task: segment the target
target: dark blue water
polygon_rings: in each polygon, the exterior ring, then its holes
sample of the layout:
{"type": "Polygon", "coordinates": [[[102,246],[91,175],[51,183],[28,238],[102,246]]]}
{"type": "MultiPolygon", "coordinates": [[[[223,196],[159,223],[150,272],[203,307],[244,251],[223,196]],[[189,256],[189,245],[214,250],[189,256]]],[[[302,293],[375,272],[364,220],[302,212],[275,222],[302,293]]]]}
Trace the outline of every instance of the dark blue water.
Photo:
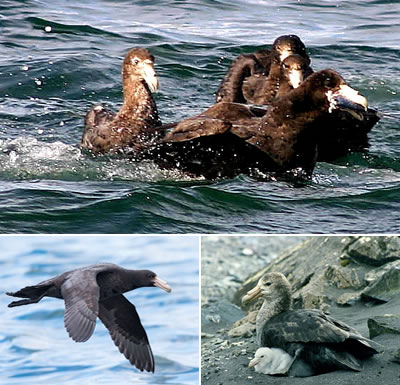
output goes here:
{"type": "Polygon", "coordinates": [[[199,296],[198,237],[155,237],[55,236],[26,236],[4,237],[0,239],[1,254],[0,266],[0,383],[9,385],[32,384],[52,385],[101,384],[174,384],[198,384],[199,367],[199,296]],[[126,294],[127,298],[134,303],[149,337],[155,359],[155,374],[141,373],[129,363],[114,345],[106,328],[99,320],[93,335],[86,343],[76,343],[69,338],[64,326],[64,301],[52,298],[43,298],[40,303],[12,308],[6,308],[12,298],[5,295],[5,291],[15,291],[27,285],[31,285],[78,267],[105,261],[112,262],[131,269],[151,269],[170,284],[173,291],[169,294],[157,288],[142,288],[126,294]]]}
{"type": "Polygon", "coordinates": [[[245,1],[201,0],[181,1],[100,1],[70,2],[65,0],[37,1],[3,1],[0,6],[0,232],[99,233],[263,232],[289,233],[320,232],[396,232],[400,230],[400,137],[399,128],[400,106],[400,1],[394,1],[245,1]],[[160,77],[160,90],[156,98],[162,120],[166,123],[197,113],[213,103],[215,91],[231,62],[238,54],[269,46],[278,35],[297,33],[308,47],[314,69],[335,68],[354,87],[367,97],[371,106],[382,112],[383,118],[370,134],[370,148],[367,154],[353,154],[331,163],[318,163],[312,183],[301,187],[282,182],[257,182],[245,177],[217,182],[188,180],[178,173],[164,172],[151,163],[134,164],[125,159],[89,158],[78,149],[85,113],[92,104],[102,102],[117,110],[121,102],[120,64],[127,50],[134,46],[148,47],[156,57],[156,69],[160,77]]]}

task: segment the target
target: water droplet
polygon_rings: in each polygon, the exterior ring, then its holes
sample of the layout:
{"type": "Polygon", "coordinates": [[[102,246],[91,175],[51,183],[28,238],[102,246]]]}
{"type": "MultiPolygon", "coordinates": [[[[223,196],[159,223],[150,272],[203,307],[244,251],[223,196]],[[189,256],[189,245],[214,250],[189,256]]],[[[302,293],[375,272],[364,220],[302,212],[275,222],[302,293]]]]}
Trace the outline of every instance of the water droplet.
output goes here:
{"type": "Polygon", "coordinates": [[[13,150],[12,151],[11,150],[9,154],[10,162],[11,163],[15,163],[18,157],[17,153],[13,150]]]}

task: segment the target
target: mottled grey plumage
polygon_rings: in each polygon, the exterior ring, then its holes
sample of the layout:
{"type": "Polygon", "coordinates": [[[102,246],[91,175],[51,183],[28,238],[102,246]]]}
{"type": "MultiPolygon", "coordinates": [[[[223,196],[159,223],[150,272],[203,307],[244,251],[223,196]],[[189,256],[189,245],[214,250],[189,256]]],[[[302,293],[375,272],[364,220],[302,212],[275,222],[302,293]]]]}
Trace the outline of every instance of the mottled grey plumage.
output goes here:
{"type": "Polygon", "coordinates": [[[154,372],[154,360],[147,336],[134,306],[121,294],[142,287],[152,287],[156,286],[168,292],[172,291],[168,284],[160,279],[150,270],[131,270],[109,263],[102,263],[72,270],[33,286],[28,286],[16,292],[5,293],[8,295],[28,299],[11,302],[8,306],[12,307],[39,302],[44,296],[64,299],[65,305],[64,324],[69,335],[75,342],[83,342],[88,340],[93,333],[98,316],[108,330],[115,344],[128,360],[141,371],[145,370],[154,372]]]}
{"type": "Polygon", "coordinates": [[[259,281],[256,287],[247,293],[243,300],[246,301],[261,297],[265,300],[257,315],[256,324],[258,346],[263,346],[283,349],[298,361],[302,361],[308,367],[312,369],[312,375],[342,369],[361,370],[361,360],[377,353],[380,346],[367,338],[363,337],[358,331],[344,323],[325,314],[321,311],[304,309],[295,311],[291,310],[291,286],[282,273],[267,273],[259,281]]]}

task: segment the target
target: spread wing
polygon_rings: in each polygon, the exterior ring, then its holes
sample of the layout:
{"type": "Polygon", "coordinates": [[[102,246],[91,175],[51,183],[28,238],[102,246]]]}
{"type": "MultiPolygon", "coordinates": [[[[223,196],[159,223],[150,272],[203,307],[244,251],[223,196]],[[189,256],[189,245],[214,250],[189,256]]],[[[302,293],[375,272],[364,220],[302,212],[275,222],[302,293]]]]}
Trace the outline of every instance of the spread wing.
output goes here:
{"type": "Polygon", "coordinates": [[[145,370],[150,372],[154,372],[154,360],[150,345],[145,330],[142,325],[138,314],[134,305],[127,300],[123,295],[117,295],[101,301],[99,305],[99,317],[107,328],[115,344],[123,355],[129,360],[131,364],[137,367],[141,371],[145,370]]]}
{"type": "Polygon", "coordinates": [[[77,271],[76,273],[72,273],[64,282],[61,286],[61,293],[64,299],[65,303],[64,325],[67,330],[70,337],[76,342],[83,342],[88,340],[93,333],[96,323],[98,312],[98,306],[100,289],[96,280],[97,271],[77,271]]]}

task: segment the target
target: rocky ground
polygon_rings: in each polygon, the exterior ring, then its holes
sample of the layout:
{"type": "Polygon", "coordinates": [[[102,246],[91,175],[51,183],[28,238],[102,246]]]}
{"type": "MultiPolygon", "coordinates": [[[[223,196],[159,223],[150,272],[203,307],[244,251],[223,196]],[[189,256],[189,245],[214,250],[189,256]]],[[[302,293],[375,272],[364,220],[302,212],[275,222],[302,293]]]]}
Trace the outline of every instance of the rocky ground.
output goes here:
{"type": "Polygon", "coordinates": [[[203,237],[202,248],[202,384],[212,385],[247,384],[307,384],[342,385],[396,384],[400,382],[400,237],[250,237],[231,237],[211,236],[203,237]],[[269,376],[257,373],[247,367],[257,348],[254,341],[255,317],[259,303],[249,308],[241,308],[241,298],[258,280],[261,275],[269,271],[282,271],[293,285],[294,308],[318,308],[358,329],[361,333],[384,346],[384,352],[365,361],[362,372],[339,371],[312,377],[300,378],[269,376]]]}

